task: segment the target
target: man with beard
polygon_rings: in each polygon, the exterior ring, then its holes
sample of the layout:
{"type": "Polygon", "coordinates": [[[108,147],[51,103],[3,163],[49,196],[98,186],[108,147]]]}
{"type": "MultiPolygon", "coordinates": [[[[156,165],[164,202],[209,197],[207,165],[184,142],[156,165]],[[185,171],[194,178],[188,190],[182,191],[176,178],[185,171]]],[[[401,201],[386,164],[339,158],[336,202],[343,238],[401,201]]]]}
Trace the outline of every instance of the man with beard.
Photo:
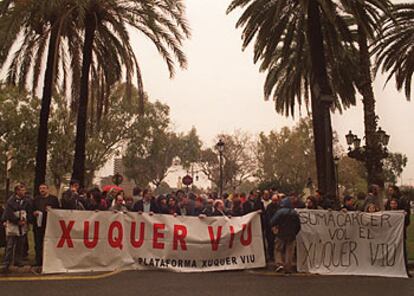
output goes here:
{"type": "Polygon", "coordinates": [[[39,187],[39,195],[34,198],[33,205],[33,217],[34,215],[33,227],[35,242],[36,264],[38,266],[42,266],[43,260],[43,246],[46,227],[47,217],[47,208],[59,208],[59,202],[57,197],[53,195],[49,194],[49,187],[45,184],[41,184],[39,187]]]}

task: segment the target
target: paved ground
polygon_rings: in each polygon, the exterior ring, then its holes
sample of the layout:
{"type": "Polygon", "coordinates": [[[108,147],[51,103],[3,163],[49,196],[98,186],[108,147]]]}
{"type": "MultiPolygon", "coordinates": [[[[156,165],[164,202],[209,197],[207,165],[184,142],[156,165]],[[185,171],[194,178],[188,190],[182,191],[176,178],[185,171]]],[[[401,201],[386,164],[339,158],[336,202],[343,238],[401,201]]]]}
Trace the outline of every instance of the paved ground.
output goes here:
{"type": "Polygon", "coordinates": [[[369,277],[300,275],[286,276],[279,275],[269,272],[253,272],[249,271],[204,273],[180,274],[168,272],[152,271],[126,271],[126,272],[96,275],[83,278],[66,278],[60,277],[54,280],[42,281],[35,280],[40,277],[33,275],[32,281],[4,281],[4,277],[0,279],[0,295],[11,296],[29,295],[56,296],[72,295],[81,296],[116,296],[141,295],[150,296],[157,295],[180,296],[229,295],[251,295],[255,296],[270,295],[281,295],[285,296],[296,295],[311,295],[316,296],[323,295],[336,296],[349,295],[356,296],[363,295],[388,296],[392,295],[407,296],[414,296],[414,278],[406,279],[400,279],[369,277]]]}

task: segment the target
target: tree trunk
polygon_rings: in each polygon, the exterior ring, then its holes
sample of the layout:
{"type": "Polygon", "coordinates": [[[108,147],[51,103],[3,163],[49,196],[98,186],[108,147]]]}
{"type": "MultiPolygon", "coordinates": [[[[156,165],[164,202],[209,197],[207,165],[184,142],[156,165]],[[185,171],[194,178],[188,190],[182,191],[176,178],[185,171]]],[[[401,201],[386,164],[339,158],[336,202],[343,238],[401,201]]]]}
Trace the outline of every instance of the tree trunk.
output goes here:
{"type": "Polygon", "coordinates": [[[57,51],[59,46],[59,23],[55,21],[52,25],[48,48],[47,62],[45,72],[43,90],[39,122],[37,142],[36,163],[35,170],[34,191],[34,195],[38,195],[38,190],[40,185],[45,182],[46,177],[47,161],[48,130],[48,123],[50,112],[50,108],[55,77],[57,51]]]}
{"type": "Polygon", "coordinates": [[[78,107],[76,132],[75,153],[73,167],[72,179],[75,179],[79,181],[81,186],[83,186],[85,181],[85,162],[86,154],[85,156],[86,142],[87,115],[89,88],[89,75],[92,61],[93,45],[95,35],[96,21],[93,14],[87,14],[85,24],[85,37],[83,49],[83,56],[81,78],[79,103],[78,107]]]}
{"type": "Polygon", "coordinates": [[[309,0],[308,5],[307,33],[308,43],[310,48],[312,69],[311,74],[311,97],[314,139],[316,162],[317,166],[318,188],[325,193],[336,195],[336,186],[337,188],[333,156],[332,133],[330,109],[333,99],[333,93],[328,80],[326,60],[325,61],[323,38],[320,19],[319,3],[315,0],[309,0]]]}
{"type": "Polygon", "coordinates": [[[367,170],[368,180],[368,185],[372,184],[376,184],[383,188],[384,186],[384,180],[382,170],[382,163],[380,157],[380,144],[376,133],[377,127],[377,116],[375,112],[375,98],[372,85],[370,54],[369,55],[367,36],[363,29],[359,25],[358,30],[359,56],[360,73],[358,89],[363,97],[364,118],[364,122],[366,145],[366,154],[365,165],[367,170]]]}

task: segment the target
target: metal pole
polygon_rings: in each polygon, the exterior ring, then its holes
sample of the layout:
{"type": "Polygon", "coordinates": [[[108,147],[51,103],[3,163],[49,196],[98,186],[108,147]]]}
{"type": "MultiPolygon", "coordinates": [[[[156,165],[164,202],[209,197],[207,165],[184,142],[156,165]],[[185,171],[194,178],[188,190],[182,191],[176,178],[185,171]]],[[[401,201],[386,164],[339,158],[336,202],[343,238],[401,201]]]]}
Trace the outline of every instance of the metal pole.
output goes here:
{"type": "Polygon", "coordinates": [[[220,195],[219,198],[222,198],[223,192],[223,175],[222,158],[222,153],[220,150],[219,154],[219,158],[220,172],[220,189],[219,187],[220,193],[219,191],[220,195]]]}
{"type": "Polygon", "coordinates": [[[337,197],[338,199],[340,194],[339,189],[339,178],[338,167],[338,163],[336,163],[335,166],[336,183],[336,189],[337,197]]]}

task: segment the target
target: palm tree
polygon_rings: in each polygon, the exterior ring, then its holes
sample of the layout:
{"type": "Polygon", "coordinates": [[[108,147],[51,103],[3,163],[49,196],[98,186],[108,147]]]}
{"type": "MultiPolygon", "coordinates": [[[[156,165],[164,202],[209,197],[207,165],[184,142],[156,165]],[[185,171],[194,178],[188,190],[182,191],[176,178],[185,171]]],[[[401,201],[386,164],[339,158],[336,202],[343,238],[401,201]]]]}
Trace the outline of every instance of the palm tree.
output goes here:
{"type": "Polygon", "coordinates": [[[171,77],[175,75],[175,58],[181,67],[186,67],[186,58],[181,49],[183,40],[189,36],[189,29],[184,16],[184,6],[181,0],[165,0],[153,2],[138,0],[121,1],[109,0],[85,0],[79,7],[78,15],[82,16],[81,23],[84,33],[82,52],[82,63],[77,114],[76,143],[72,177],[79,180],[83,185],[85,174],[85,156],[87,113],[89,95],[90,73],[91,69],[102,69],[106,80],[108,79],[113,71],[112,66],[119,66],[115,69],[125,70],[128,84],[130,83],[133,72],[137,73],[138,79],[138,86],[141,92],[141,98],[143,98],[140,69],[130,43],[127,25],[141,32],[152,41],[167,64],[171,77]],[[108,54],[114,62],[108,66],[107,59],[108,54]],[[93,55],[94,48],[103,55],[93,55]]]}
{"type": "Polygon", "coordinates": [[[56,85],[56,79],[57,65],[59,61],[59,53],[62,36],[62,29],[67,11],[70,7],[63,1],[5,1],[1,7],[0,22],[2,29],[0,33],[4,41],[0,49],[0,62],[2,66],[5,62],[13,46],[19,43],[19,33],[23,32],[23,41],[15,54],[9,67],[9,71],[7,79],[9,83],[18,84],[21,89],[25,89],[29,74],[33,72],[32,85],[33,94],[36,90],[39,82],[40,73],[43,63],[43,56],[47,51],[47,58],[44,77],[37,143],[35,177],[34,188],[36,193],[40,184],[45,182],[47,161],[48,129],[48,124],[53,90],[56,85]]]}
{"type": "Polygon", "coordinates": [[[381,152],[381,146],[377,131],[377,125],[378,117],[375,111],[375,98],[372,84],[373,82],[371,71],[371,54],[369,50],[369,40],[373,40],[375,33],[371,28],[378,30],[379,28],[378,24],[380,19],[380,12],[390,16],[391,3],[387,0],[377,1],[376,6],[369,10],[360,3],[356,3],[355,7],[355,11],[360,17],[369,21],[371,26],[365,29],[362,24],[357,24],[358,61],[359,60],[358,66],[359,72],[357,76],[357,86],[359,91],[363,98],[364,118],[364,127],[366,143],[366,154],[365,165],[367,170],[368,184],[376,184],[383,188],[384,180],[382,171],[381,152]]]}
{"type": "Polygon", "coordinates": [[[374,52],[376,55],[376,71],[388,72],[387,84],[392,77],[395,77],[396,86],[399,91],[403,90],[408,101],[411,97],[411,90],[412,78],[414,71],[414,3],[409,4],[402,4],[394,5],[391,16],[385,16],[382,26],[382,31],[377,40],[375,45],[374,52]]]}
{"type": "MultiPolygon", "coordinates": [[[[332,107],[348,106],[355,103],[356,73],[352,68],[356,69],[357,62],[353,56],[355,52],[352,33],[349,29],[347,20],[339,14],[345,11],[355,18],[362,27],[367,30],[373,25],[358,14],[352,2],[346,1],[322,1],[317,0],[295,1],[234,0],[230,5],[228,13],[238,7],[246,7],[236,26],[244,26],[243,36],[245,48],[256,36],[255,46],[255,62],[262,59],[261,70],[268,72],[265,84],[265,97],[272,94],[276,102],[276,111],[287,114],[293,114],[296,100],[300,106],[303,99],[306,105],[311,101],[317,171],[319,187],[322,191],[334,194],[336,189],[332,148],[332,133],[330,111],[332,107]],[[337,100],[338,95],[342,102],[337,100]]],[[[363,4],[367,7],[375,7],[377,1],[373,0],[366,1],[356,0],[357,4],[363,4]]]]}

